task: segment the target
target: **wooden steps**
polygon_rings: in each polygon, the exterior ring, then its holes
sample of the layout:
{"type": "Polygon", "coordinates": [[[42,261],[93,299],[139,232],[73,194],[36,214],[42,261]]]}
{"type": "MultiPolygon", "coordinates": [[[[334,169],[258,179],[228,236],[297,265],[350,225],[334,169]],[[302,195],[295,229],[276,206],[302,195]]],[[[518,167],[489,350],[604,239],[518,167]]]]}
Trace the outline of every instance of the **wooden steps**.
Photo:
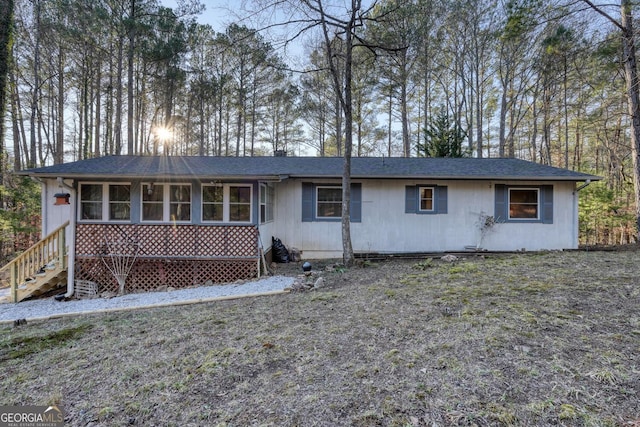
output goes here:
{"type": "Polygon", "coordinates": [[[16,302],[18,302],[32,297],[36,297],[52,290],[61,288],[66,286],[67,282],[67,269],[56,269],[54,270],[50,270],[40,274],[36,274],[36,276],[17,286],[17,293],[16,302]]]}
{"type": "Polygon", "coordinates": [[[66,285],[67,279],[67,251],[65,239],[66,227],[70,224],[67,222],[0,269],[0,302],[18,302],[28,298],[37,296],[66,285]]]}

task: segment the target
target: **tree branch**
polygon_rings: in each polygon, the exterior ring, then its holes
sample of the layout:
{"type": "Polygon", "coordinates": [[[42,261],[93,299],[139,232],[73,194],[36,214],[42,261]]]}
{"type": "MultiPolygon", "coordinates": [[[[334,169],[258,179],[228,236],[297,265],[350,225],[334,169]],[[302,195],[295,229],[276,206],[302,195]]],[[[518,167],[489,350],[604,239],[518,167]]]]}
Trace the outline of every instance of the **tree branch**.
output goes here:
{"type": "Polygon", "coordinates": [[[604,17],[612,23],[617,27],[624,32],[625,28],[617,21],[608,14],[601,9],[591,1],[589,0],[580,0],[582,1],[588,5],[595,11],[604,17]]]}

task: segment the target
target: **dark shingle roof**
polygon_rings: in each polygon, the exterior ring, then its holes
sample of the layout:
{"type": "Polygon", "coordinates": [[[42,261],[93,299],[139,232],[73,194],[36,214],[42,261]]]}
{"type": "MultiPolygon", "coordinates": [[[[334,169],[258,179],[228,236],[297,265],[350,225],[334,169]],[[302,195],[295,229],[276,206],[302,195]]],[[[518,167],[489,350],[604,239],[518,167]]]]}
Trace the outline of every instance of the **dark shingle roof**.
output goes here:
{"type": "MultiPolygon", "coordinates": [[[[259,179],[302,178],[325,178],[341,177],[344,160],[339,157],[207,157],[185,156],[108,156],[22,171],[18,174],[40,177],[86,178],[167,179],[189,178],[208,179],[259,179]]],[[[475,180],[521,180],[572,181],[599,180],[597,176],[539,164],[517,159],[491,158],[487,159],[467,158],[390,158],[354,157],[352,161],[352,179],[375,178],[444,179],[475,180]]]]}

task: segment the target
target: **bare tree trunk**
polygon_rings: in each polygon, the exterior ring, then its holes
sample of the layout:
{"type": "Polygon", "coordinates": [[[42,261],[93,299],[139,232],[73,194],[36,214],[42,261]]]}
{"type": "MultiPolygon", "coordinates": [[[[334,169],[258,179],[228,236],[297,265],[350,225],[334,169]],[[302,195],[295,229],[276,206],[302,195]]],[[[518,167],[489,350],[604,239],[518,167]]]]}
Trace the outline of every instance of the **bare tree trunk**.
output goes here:
{"type": "MultiPolygon", "coordinates": [[[[200,156],[204,156],[206,152],[205,145],[205,122],[206,118],[205,111],[205,98],[204,93],[200,92],[197,99],[198,103],[199,129],[199,136],[198,153],[200,156]]],[[[203,86],[201,81],[200,87],[200,91],[202,91],[203,86]]]]}
{"type": "Polygon", "coordinates": [[[15,69],[11,69],[9,74],[11,89],[12,123],[14,150],[14,171],[20,171],[24,163],[22,161],[24,157],[20,154],[24,152],[22,149],[22,143],[26,148],[26,135],[24,127],[24,121],[22,118],[22,110],[18,88],[15,73],[15,69]]]}
{"type": "MultiPolygon", "coordinates": [[[[113,58],[109,58],[109,67],[106,103],[105,114],[105,136],[103,145],[104,145],[103,153],[107,154],[112,152],[113,146],[114,133],[113,128],[113,120],[114,116],[113,112],[114,106],[114,102],[113,89],[114,85],[113,58]]],[[[113,49],[113,43],[110,43],[110,49],[113,49]]]]}
{"type": "Polygon", "coordinates": [[[338,156],[342,156],[343,152],[342,153],[343,148],[342,141],[342,117],[343,113],[339,97],[340,97],[340,94],[336,94],[335,107],[335,139],[337,154],[338,156]]]}
{"type": "Polygon", "coordinates": [[[124,38],[123,34],[118,37],[117,57],[116,98],[114,133],[114,137],[115,147],[114,152],[110,152],[109,154],[113,154],[120,155],[122,146],[122,110],[123,74],[123,60],[124,38]]]}
{"type": "Polygon", "coordinates": [[[387,125],[388,141],[387,148],[388,152],[387,153],[388,157],[392,157],[392,126],[393,104],[393,99],[391,87],[390,85],[389,94],[389,98],[387,114],[388,116],[387,125]]]}
{"type": "Polygon", "coordinates": [[[507,102],[507,93],[508,89],[507,82],[507,76],[501,77],[502,81],[502,86],[501,103],[499,125],[499,146],[498,157],[502,158],[505,157],[505,151],[506,141],[505,137],[506,133],[506,120],[508,103],[507,102]]]}
{"type": "Polygon", "coordinates": [[[252,101],[251,120],[250,143],[250,156],[254,157],[255,151],[255,144],[257,129],[257,109],[256,107],[258,95],[257,94],[257,85],[254,80],[252,95],[252,101]]]}
{"type": "Polygon", "coordinates": [[[7,104],[6,100],[8,81],[10,59],[11,59],[12,26],[14,5],[13,0],[7,0],[2,8],[0,6],[0,178],[4,179],[5,155],[5,143],[4,139],[5,135],[5,113],[7,104]]]}
{"type": "Polygon", "coordinates": [[[402,136],[403,142],[403,157],[411,157],[411,146],[409,136],[409,126],[408,119],[407,102],[408,104],[407,96],[407,83],[403,77],[401,87],[401,97],[400,101],[401,105],[402,136]]]}
{"type": "Polygon", "coordinates": [[[127,54],[127,155],[134,155],[134,56],[136,32],[136,0],[130,0],[129,28],[128,29],[129,42],[127,54]]]}
{"type": "MultiPolygon", "coordinates": [[[[351,175],[351,163],[353,130],[352,91],[352,52],[353,48],[352,43],[352,27],[346,33],[346,45],[344,98],[345,126],[344,160],[342,180],[342,230],[343,256],[343,264],[348,267],[354,264],[354,256],[352,244],[350,227],[351,175]]],[[[355,17],[356,5],[360,0],[352,0],[352,23],[355,17]]]]}
{"type": "Polygon", "coordinates": [[[40,81],[39,82],[40,74],[40,0],[34,0],[35,32],[35,40],[33,66],[33,72],[34,76],[31,101],[30,122],[30,139],[29,154],[27,158],[27,167],[31,168],[36,166],[37,152],[37,139],[36,135],[38,103],[39,99],[40,81]]]}
{"type": "Polygon", "coordinates": [[[240,64],[240,69],[239,73],[240,77],[238,92],[238,100],[237,98],[238,106],[236,128],[236,143],[235,156],[238,157],[240,152],[240,145],[244,118],[245,100],[244,63],[244,59],[240,64]]]}
{"type": "Polygon", "coordinates": [[[564,59],[563,68],[563,83],[564,113],[565,141],[564,154],[565,160],[564,165],[565,169],[569,169],[569,127],[568,110],[568,106],[567,85],[568,87],[567,76],[568,71],[567,68],[567,58],[564,54],[563,61],[564,59]]]}
{"type": "Polygon", "coordinates": [[[640,244],[640,92],[634,36],[632,9],[632,4],[631,0],[621,0],[621,21],[619,22],[614,19],[589,0],[582,0],[594,10],[606,18],[616,26],[622,32],[623,53],[623,57],[628,103],[628,109],[631,120],[631,140],[635,204],[636,224],[636,242],[640,244]]]}
{"type": "Polygon", "coordinates": [[[640,91],[637,67],[633,28],[632,7],[630,0],[621,0],[621,20],[623,31],[623,43],[625,74],[628,100],[628,108],[632,123],[631,136],[633,168],[633,178],[636,209],[636,240],[640,243],[640,130],[640,91]]]}
{"type": "Polygon", "coordinates": [[[96,85],[95,90],[96,96],[95,119],[95,123],[94,150],[93,154],[95,158],[100,156],[100,144],[101,122],[101,61],[99,58],[96,67],[96,85]]]}
{"type": "Polygon", "coordinates": [[[350,19],[343,23],[345,41],[344,70],[344,80],[341,79],[335,62],[335,58],[329,33],[327,18],[324,11],[322,1],[318,0],[318,4],[327,52],[327,56],[335,89],[344,113],[345,127],[344,157],[342,180],[342,211],[341,220],[342,230],[343,262],[346,267],[352,266],[355,261],[352,244],[350,228],[351,174],[351,165],[353,126],[352,95],[353,32],[356,25],[356,16],[361,7],[361,0],[351,0],[351,12],[350,19]]]}
{"type": "Polygon", "coordinates": [[[57,120],[58,122],[57,127],[56,146],[54,158],[54,164],[60,164],[64,162],[64,111],[65,107],[64,98],[64,53],[60,45],[58,60],[58,93],[57,116],[57,120]]]}
{"type": "Polygon", "coordinates": [[[483,88],[481,88],[480,70],[479,59],[476,63],[475,79],[476,93],[475,97],[476,119],[477,122],[476,127],[476,152],[478,158],[483,158],[483,113],[482,115],[483,107],[482,103],[484,92],[483,88]]]}

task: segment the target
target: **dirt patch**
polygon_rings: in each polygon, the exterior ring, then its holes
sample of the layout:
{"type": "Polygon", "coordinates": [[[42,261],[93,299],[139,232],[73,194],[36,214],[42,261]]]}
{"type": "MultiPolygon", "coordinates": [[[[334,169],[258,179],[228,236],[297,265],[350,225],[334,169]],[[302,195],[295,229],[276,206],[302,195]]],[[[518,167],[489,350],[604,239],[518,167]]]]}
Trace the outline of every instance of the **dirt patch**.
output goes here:
{"type": "MultiPolygon", "coordinates": [[[[59,404],[64,408],[70,426],[144,425],[403,426],[461,425],[592,425],[629,426],[640,421],[640,313],[640,269],[636,252],[575,252],[472,257],[449,262],[429,258],[362,262],[361,266],[347,270],[328,262],[312,262],[315,276],[324,276],[325,287],[278,296],[60,320],[1,328],[0,350],[4,356],[0,398],[4,405],[59,404]],[[30,337],[49,336],[83,327],[83,334],[68,335],[57,344],[11,358],[11,347],[18,343],[33,342],[30,337]]],[[[277,265],[279,274],[301,275],[301,264],[277,265]]]]}

